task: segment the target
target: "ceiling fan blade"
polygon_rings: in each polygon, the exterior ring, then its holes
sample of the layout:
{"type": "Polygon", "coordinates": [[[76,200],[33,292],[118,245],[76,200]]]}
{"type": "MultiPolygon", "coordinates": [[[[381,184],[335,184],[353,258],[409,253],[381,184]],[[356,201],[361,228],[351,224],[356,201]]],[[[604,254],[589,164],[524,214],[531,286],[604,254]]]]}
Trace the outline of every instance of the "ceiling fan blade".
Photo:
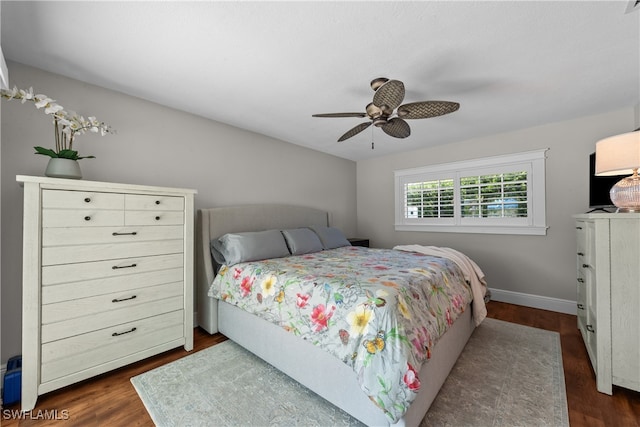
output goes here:
{"type": "Polygon", "coordinates": [[[374,95],[373,100],[373,104],[378,107],[382,108],[383,106],[387,106],[392,111],[397,107],[398,107],[403,100],[405,95],[405,90],[404,85],[401,81],[395,80],[390,80],[379,86],[374,95]]]}
{"type": "Polygon", "coordinates": [[[360,113],[352,112],[350,113],[331,113],[317,114],[313,114],[312,117],[337,118],[352,117],[365,117],[368,115],[365,113],[360,113]]]}
{"type": "Polygon", "coordinates": [[[388,122],[381,127],[384,132],[389,135],[396,138],[405,138],[410,136],[411,132],[410,128],[407,122],[400,118],[396,117],[386,121],[388,122]]]}
{"type": "Polygon", "coordinates": [[[341,142],[354,136],[361,132],[370,126],[372,123],[370,120],[369,122],[365,122],[358,125],[348,131],[338,139],[338,142],[341,142]]]}
{"type": "Polygon", "coordinates": [[[441,101],[424,101],[422,102],[417,102],[405,104],[398,107],[397,116],[403,119],[421,119],[435,117],[451,113],[457,111],[461,105],[457,102],[441,101]]]}

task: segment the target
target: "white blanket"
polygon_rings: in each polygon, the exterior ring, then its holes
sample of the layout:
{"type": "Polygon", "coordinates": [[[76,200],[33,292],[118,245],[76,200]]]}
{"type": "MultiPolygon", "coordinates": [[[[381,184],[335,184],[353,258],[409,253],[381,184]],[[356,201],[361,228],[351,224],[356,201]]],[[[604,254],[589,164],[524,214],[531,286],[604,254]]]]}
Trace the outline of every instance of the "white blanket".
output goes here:
{"type": "Polygon", "coordinates": [[[415,245],[399,245],[392,249],[420,253],[427,255],[448,258],[457,264],[462,271],[466,280],[467,280],[471,287],[473,298],[473,315],[476,326],[480,324],[487,314],[484,298],[487,291],[487,285],[484,274],[477,264],[466,255],[454,249],[443,247],[415,245]]]}

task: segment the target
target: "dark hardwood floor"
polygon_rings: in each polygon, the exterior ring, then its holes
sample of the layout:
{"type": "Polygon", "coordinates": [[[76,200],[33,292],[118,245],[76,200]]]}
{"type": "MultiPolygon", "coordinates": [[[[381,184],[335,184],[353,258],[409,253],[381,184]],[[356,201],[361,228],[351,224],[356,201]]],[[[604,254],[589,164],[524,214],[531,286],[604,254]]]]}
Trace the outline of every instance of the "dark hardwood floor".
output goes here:
{"type": "MultiPolygon", "coordinates": [[[[3,408],[0,418],[0,424],[7,427],[14,426],[154,426],[129,379],[134,376],[190,354],[182,349],[176,349],[94,378],[41,396],[30,417],[42,419],[13,418],[20,405],[3,408]],[[54,420],[41,418],[59,418],[54,420]]],[[[491,301],[488,305],[489,317],[538,328],[560,332],[570,423],[572,427],[593,426],[640,426],[640,393],[614,386],[613,397],[596,391],[594,374],[590,366],[584,345],[577,329],[575,316],[491,301]]],[[[219,334],[211,336],[197,327],[195,331],[195,352],[221,342],[227,338],[219,334]]]]}

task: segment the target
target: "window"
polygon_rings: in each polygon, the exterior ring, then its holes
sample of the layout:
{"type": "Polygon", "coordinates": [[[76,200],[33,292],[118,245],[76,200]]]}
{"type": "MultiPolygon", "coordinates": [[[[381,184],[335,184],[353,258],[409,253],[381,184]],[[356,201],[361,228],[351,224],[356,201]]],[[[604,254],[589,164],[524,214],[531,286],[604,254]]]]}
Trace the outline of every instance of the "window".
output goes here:
{"type": "Polygon", "coordinates": [[[434,231],[507,234],[546,234],[545,203],[545,149],[529,152],[435,165],[395,172],[396,231],[434,231]]]}

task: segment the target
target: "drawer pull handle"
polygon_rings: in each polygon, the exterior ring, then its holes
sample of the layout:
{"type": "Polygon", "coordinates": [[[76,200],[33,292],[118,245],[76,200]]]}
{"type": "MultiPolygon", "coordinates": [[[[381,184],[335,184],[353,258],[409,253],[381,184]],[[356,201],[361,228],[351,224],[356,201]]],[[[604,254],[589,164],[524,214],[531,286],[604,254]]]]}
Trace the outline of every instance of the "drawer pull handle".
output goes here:
{"type": "Polygon", "coordinates": [[[155,203],[157,205],[161,204],[160,203],[160,200],[156,200],[155,203]]]}
{"type": "Polygon", "coordinates": [[[584,253],[580,252],[578,252],[577,255],[580,256],[584,256],[584,253]]]}
{"type": "Polygon", "coordinates": [[[91,202],[91,198],[88,197],[84,199],[84,202],[89,203],[91,202]]]}
{"type": "Polygon", "coordinates": [[[588,268],[591,267],[587,264],[582,264],[582,267],[584,268],[588,268]]]}
{"type": "Polygon", "coordinates": [[[112,269],[116,270],[117,269],[132,268],[137,266],[137,264],[135,262],[134,264],[123,266],[112,266],[112,269]]]}
{"type": "Polygon", "coordinates": [[[119,336],[126,334],[131,333],[137,330],[137,328],[135,327],[131,328],[133,329],[123,332],[115,332],[111,335],[114,336],[112,337],[119,336]]]}
{"type": "Polygon", "coordinates": [[[575,228],[578,230],[582,230],[582,227],[578,226],[575,228]]]}
{"type": "Polygon", "coordinates": [[[137,232],[113,232],[112,235],[114,236],[131,235],[137,235],[137,232]]]}
{"type": "Polygon", "coordinates": [[[581,310],[584,310],[584,305],[582,304],[577,304],[577,308],[581,310]]]}
{"type": "Polygon", "coordinates": [[[90,221],[91,219],[91,217],[89,216],[85,216],[84,219],[86,221],[90,221]]]}
{"type": "Polygon", "coordinates": [[[577,278],[577,281],[580,283],[584,283],[584,279],[582,278],[577,278]]]}
{"type": "Polygon", "coordinates": [[[114,299],[113,298],[112,303],[115,303],[130,300],[137,298],[137,296],[135,295],[132,296],[127,298],[119,299],[114,299]]]}
{"type": "Polygon", "coordinates": [[[595,330],[592,325],[588,324],[587,326],[586,324],[586,329],[590,332],[595,333],[595,330]]]}
{"type": "Polygon", "coordinates": [[[156,216],[155,219],[156,220],[160,220],[160,216],[156,216]]]}

